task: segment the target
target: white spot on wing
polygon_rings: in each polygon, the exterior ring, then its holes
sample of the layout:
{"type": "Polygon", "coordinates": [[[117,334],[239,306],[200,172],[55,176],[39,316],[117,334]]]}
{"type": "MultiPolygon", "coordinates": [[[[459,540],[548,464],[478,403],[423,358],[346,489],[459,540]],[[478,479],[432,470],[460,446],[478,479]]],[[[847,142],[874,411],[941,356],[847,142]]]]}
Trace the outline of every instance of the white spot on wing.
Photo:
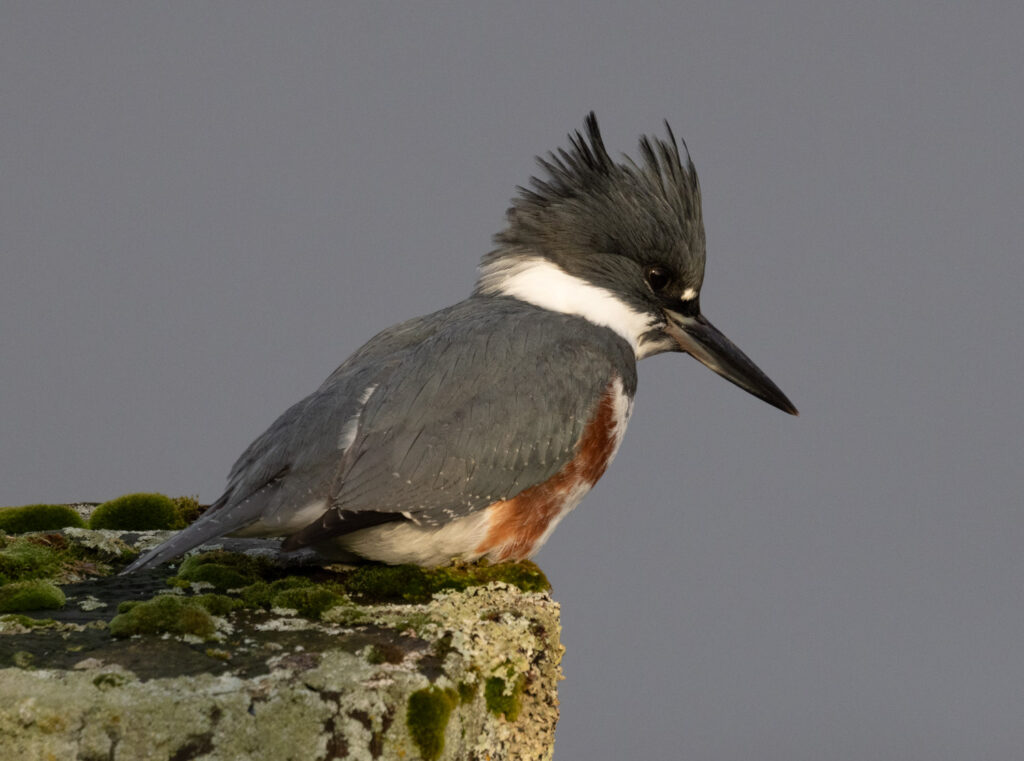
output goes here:
{"type": "Polygon", "coordinates": [[[372,384],[366,388],[360,398],[359,401],[360,406],[363,407],[369,400],[378,387],[379,384],[372,384]]]}
{"type": "Polygon", "coordinates": [[[372,384],[366,388],[359,398],[359,409],[345,424],[339,433],[338,448],[341,452],[347,450],[354,440],[357,433],[363,410],[377,388],[379,384],[372,384]]]}

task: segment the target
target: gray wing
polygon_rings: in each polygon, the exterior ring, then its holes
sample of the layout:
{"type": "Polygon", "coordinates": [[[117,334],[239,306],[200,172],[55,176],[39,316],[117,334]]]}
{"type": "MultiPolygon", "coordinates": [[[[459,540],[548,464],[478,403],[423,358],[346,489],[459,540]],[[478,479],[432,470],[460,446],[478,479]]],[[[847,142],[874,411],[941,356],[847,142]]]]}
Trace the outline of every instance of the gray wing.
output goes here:
{"type": "Polygon", "coordinates": [[[347,513],[398,512],[419,525],[436,525],[504,500],[555,475],[574,456],[579,439],[613,376],[619,377],[631,395],[635,388],[635,361],[627,344],[606,329],[595,327],[581,319],[525,307],[508,314],[499,309],[456,324],[416,346],[397,370],[381,380],[361,411],[358,428],[333,491],[332,507],[347,513]]]}
{"type": "Polygon", "coordinates": [[[485,507],[553,476],[570,460],[587,421],[613,375],[620,377],[630,394],[635,388],[635,361],[627,344],[610,332],[578,318],[554,314],[508,299],[474,298],[446,310],[394,327],[376,337],[335,371],[316,392],[292,407],[249,447],[232,469],[226,495],[197,523],[128,569],[161,561],[218,535],[259,527],[258,533],[293,533],[296,509],[320,498],[345,520],[341,533],[388,520],[405,519],[431,526],[485,507]]]}
{"type": "Polygon", "coordinates": [[[227,534],[275,535],[288,532],[274,530],[277,525],[286,530],[290,512],[303,505],[323,500],[329,505],[332,487],[344,454],[342,434],[363,406],[362,393],[380,377],[385,377],[401,363],[404,350],[429,337],[444,322],[436,319],[438,313],[394,326],[377,335],[336,369],[319,389],[287,410],[245,450],[231,468],[226,491],[198,520],[161,545],[130,564],[123,572],[128,573],[166,561],[198,545],[227,534]]]}

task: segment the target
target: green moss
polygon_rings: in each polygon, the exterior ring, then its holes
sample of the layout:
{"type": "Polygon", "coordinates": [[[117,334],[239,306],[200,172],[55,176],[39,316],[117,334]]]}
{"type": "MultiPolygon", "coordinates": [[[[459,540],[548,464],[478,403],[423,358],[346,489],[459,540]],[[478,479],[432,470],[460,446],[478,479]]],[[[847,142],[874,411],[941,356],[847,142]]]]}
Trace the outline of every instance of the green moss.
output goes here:
{"type": "Polygon", "coordinates": [[[386,602],[422,603],[428,601],[438,592],[445,590],[460,590],[494,581],[510,583],[526,591],[546,590],[550,587],[542,572],[531,562],[493,565],[482,564],[426,569],[411,565],[390,566],[370,565],[331,575],[328,581],[293,575],[270,580],[281,572],[265,559],[226,551],[215,551],[189,557],[181,565],[177,575],[167,580],[170,585],[184,588],[195,582],[209,583],[218,591],[239,590],[239,596],[246,607],[297,609],[301,615],[316,618],[334,606],[344,606],[350,594],[365,603],[386,602]]]}
{"type": "Polygon", "coordinates": [[[62,583],[77,581],[89,576],[101,576],[109,574],[111,569],[109,564],[122,562],[136,554],[120,541],[104,541],[103,546],[88,546],[70,541],[64,534],[48,533],[35,533],[23,537],[19,536],[10,537],[0,534],[0,585],[12,582],[33,579],[50,579],[62,583]]]}
{"type": "Polygon", "coordinates": [[[323,612],[344,602],[346,598],[329,588],[316,586],[307,586],[282,591],[273,596],[272,607],[294,609],[303,617],[312,618],[319,618],[323,612]]]}
{"type": "Polygon", "coordinates": [[[358,568],[347,576],[345,580],[346,587],[354,594],[367,601],[411,601],[421,602],[430,599],[431,593],[424,570],[412,565],[386,566],[381,565],[372,565],[358,568]]]}
{"type": "Polygon", "coordinates": [[[138,530],[180,529],[184,527],[184,523],[173,501],[162,494],[148,493],[136,493],[122,496],[104,503],[97,507],[90,518],[89,525],[90,529],[138,530]]]}
{"type": "Polygon", "coordinates": [[[11,662],[13,666],[23,669],[28,669],[32,668],[36,655],[30,652],[21,650],[14,652],[11,657],[11,662]]]}
{"type": "Polygon", "coordinates": [[[373,622],[372,617],[364,608],[346,600],[324,612],[322,619],[329,622],[351,627],[373,622]]]}
{"type": "Polygon", "coordinates": [[[432,616],[426,613],[413,613],[400,620],[396,620],[394,626],[397,630],[402,631],[410,630],[417,633],[422,634],[429,626],[437,624],[437,620],[432,616]]]}
{"type": "Polygon", "coordinates": [[[177,579],[189,582],[201,582],[212,584],[214,588],[220,591],[225,591],[231,589],[237,589],[247,586],[252,582],[252,578],[230,567],[214,563],[207,563],[178,574],[177,579]]]}
{"type": "Polygon", "coordinates": [[[287,608],[297,610],[303,617],[318,618],[327,610],[346,603],[348,599],[337,582],[318,583],[308,577],[292,575],[270,581],[260,577],[279,572],[267,561],[261,558],[223,551],[214,551],[189,557],[182,563],[177,576],[167,579],[170,585],[183,588],[197,582],[209,583],[220,592],[231,590],[236,596],[214,595],[201,595],[191,599],[205,606],[218,616],[238,608],[287,608]]]}
{"type": "Polygon", "coordinates": [[[22,614],[7,614],[0,617],[0,625],[7,624],[15,624],[29,629],[40,628],[46,628],[52,626],[56,623],[54,619],[38,619],[22,614]]]}
{"type": "Polygon", "coordinates": [[[215,627],[211,615],[202,605],[190,599],[172,595],[161,595],[151,600],[140,602],[130,606],[119,606],[119,614],[109,623],[109,632],[116,637],[127,637],[137,634],[156,634],[160,633],[191,634],[207,639],[215,633],[215,627]]]}
{"type": "Polygon", "coordinates": [[[520,675],[509,690],[505,680],[497,676],[486,679],[484,692],[487,708],[495,715],[504,715],[507,721],[515,722],[521,709],[521,698],[525,683],[524,677],[520,675]]]}
{"type": "Polygon", "coordinates": [[[446,632],[443,636],[431,643],[431,653],[442,661],[454,650],[452,643],[454,635],[450,632],[446,632]]]}
{"type": "Polygon", "coordinates": [[[191,524],[202,514],[203,508],[198,501],[198,497],[181,496],[172,499],[178,512],[182,522],[185,525],[191,524]]]}
{"type": "Polygon", "coordinates": [[[318,618],[327,610],[346,603],[348,599],[337,584],[328,582],[319,584],[306,577],[288,576],[271,582],[261,580],[242,588],[239,593],[239,604],[250,608],[283,608],[294,609],[302,616],[310,618],[318,618]]]}
{"type": "Polygon", "coordinates": [[[387,663],[396,665],[402,662],[405,657],[405,653],[403,649],[396,645],[388,643],[378,643],[367,647],[365,657],[369,663],[376,665],[387,663]]]}
{"type": "MultiPolygon", "coordinates": [[[[222,616],[245,606],[241,600],[224,595],[211,593],[198,595],[191,597],[183,597],[167,595],[162,595],[153,599],[162,599],[169,597],[194,605],[198,605],[213,615],[222,616]]],[[[118,614],[127,614],[147,601],[133,600],[121,602],[118,607],[118,614]]]]}
{"type": "Polygon", "coordinates": [[[0,509],[0,530],[13,534],[42,531],[54,531],[67,527],[84,527],[85,523],[76,511],[66,505],[46,504],[35,504],[19,507],[11,507],[0,509]]]}
{"type": "Polygon", "coordinates": [[[61,567],[61,561],[58,551],[26,538],[6,538],[0,550],[0,585],[16,581],[44,578],[56,575],[61,567]]]}
{"type": "Polygon", "coordinates": [[[451,713],[458,701],[458,693],[451,689],[445,690],[435,686],[416,691],[410,696],[407,705],[407,725],[411,737],[416,744],[424,761],[433,761],[439,757],[444,747],[445,732],[451,713]]]}
{"type": "Polygon", "coordinates": [[[279,605],[274,601],[281,593],[291,590],[313,586],[312,580],[304,577],[288,576],[271,582],[261,580],[247,586],[239,592],[241,599],[247,607],[258,607],[268,609],[279,605]]]}
{"type": "Polygon", "coordinates": [[[482,563],[466,567],[462,570],[470,572],[476,584],[484,584],[496,581],[503,582],[516,587],[525,592],[548,592],[551,588],[550,582],[540,568],[530,560],[512,563],[504,563],[493,565],[482,563]]]}
{"type": "Polygon", "coordinates": [[[270,564],[265,560],[241,554],[219,550],[188,557],[180,566],[177,576],[171,578],[191,582],[204,582],[212,584],[218,591],[247,587],[261,580],[261,577],[271,569],[270,564]]]}
{"type": "Polygon", "coordinates": [[[128,679],[126,675],[118,673],[107,672],[98,675],[92,679],[92,684],[100,690],[112,689],[120,687],[127,683],[128,679]]]}
{"type": "Polygon", "coordinates": [[[246,586],[238,593],[241,601],[245,607],[254,608],[264,608],[269,609],[272,605],[273,598],[275,594],[268,582],[260,581],[246,586]]]}
{"type": "Polygon", "coordinates": [[[217,594],[202,594],[189,599],[201,606],[214,616],[224,616],[231,612],[244,606],[242,601],[225,595],[217,594]]]}
{"type": "Polygon", "coordinates": [[[467,682],[460,682],[457,687],[457,689],[461,703],[466,704],[470,703],[475,699],[477,692],[477,688],[475,684],[467,682]]]}
{"type": "Polygon", "coordinates": [[[64,593],[54,585],[48,582],[40,580],[30,580],[6,584],[0,588],[0,612],[10,612],[58,608],[63,607],[66,601],[64,593]]]}
{"type": "Polygon", "coordinates": [[[548,591],[550,584],[540,569],[531,561],[493,565],[484,563],[427,569],[411,565],[386,566],[375,565],[358,568],[345,576],[345,587],[365,601],[422,603],[428,601],[438,592],[445,590],[463,590],[467,588],[499,581],[511,584],[526,592],[548,591]]]}

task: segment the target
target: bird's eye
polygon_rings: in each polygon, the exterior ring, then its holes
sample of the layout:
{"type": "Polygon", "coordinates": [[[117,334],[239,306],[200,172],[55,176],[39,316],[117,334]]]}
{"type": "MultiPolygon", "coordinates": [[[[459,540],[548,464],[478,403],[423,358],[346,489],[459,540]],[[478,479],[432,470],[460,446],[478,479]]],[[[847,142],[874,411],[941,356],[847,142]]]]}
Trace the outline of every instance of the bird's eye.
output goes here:
{"type": "Polygon", "coordinates": [[[655,293],[661,293],[671,283],[671,275],[667,269],[658,265],[649,266],[645,273],[645,277],[648,284],[655,293]]]}

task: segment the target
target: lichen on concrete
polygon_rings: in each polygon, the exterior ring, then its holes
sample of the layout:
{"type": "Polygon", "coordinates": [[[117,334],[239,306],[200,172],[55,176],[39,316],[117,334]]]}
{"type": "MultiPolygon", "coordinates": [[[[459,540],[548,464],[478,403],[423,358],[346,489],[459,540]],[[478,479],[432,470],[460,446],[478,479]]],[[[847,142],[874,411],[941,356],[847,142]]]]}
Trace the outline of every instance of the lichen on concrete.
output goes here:
{"type": "MultiPolygon", "coordinates": [[[[69,528],[62,532],[63,536],[78,547],[113,558],[122,558],[126,560],[144,550],[146,546],[145,542],[137,543],[126,541],[125,533],[118,530],[69,528]]],[[[151,532],[156,535],[154,545],[172,534],[169,532],[151,532]]]]}
{"type": "Polygon", "coordinates": [[[68,602],[62,609],[0,616],[0,758],[204,759],[418,759],[549,759],[552,753],[561,655],[558,605],[548,596],[546,580],[536,567],[469,566],[425,572],[415,568],[289,567],[269,558],[265,547],[250,556],[219,552],[201,554],[174,569],[162,569],[123,577],[111,576],[159,532],[95,532],[72,528],[39,540],[59,578],[80,580],[62,587],[68,602]],[[237,574],[220,574],[198,570],[211,566],[237,574]]]}

